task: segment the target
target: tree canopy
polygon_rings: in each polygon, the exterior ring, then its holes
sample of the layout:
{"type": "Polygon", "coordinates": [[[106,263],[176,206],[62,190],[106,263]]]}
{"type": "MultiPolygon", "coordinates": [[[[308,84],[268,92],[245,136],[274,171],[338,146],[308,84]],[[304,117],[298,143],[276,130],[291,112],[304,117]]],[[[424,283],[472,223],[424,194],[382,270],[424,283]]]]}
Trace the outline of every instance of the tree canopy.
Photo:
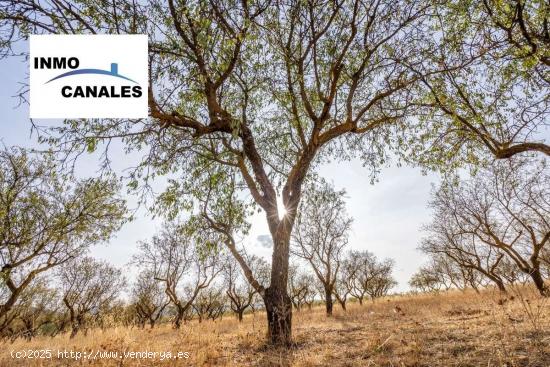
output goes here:
{"type": "Polygon", "coordinates": [[[59,173],[51,154],[35,155],[16,148],[0,150],[0,263],[1,287],[7,289],[6,295],[0,299],[0,319],[5,316],[20,295],[41,273],[60,265],[82,254],[93,244],[107,240],[116,232],[127,218],[125,202],[118,195],[118,185],[115,179],[90,179],[76,180],[59,173]]]}

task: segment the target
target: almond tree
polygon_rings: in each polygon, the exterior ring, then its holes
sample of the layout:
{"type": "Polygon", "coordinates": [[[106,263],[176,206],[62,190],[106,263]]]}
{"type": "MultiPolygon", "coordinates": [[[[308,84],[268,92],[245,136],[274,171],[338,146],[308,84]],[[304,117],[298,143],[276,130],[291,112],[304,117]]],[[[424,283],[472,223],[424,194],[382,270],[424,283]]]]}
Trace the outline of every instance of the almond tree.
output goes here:
{"type": "Polygon", "coordinates": [[[152,329],[155,324],[162,316],[166,308],[170,303],[170,301],[166,295],[159,281],[155,279],[154,274],[149,270],[145,269],[140,272],[132,289],[132,301],[140,326],[144,327],[147,321],[152,329]]]}
{"type": "MultiPolygon", "coordinates": [[[[486,246],[475,239],[473,235],[465,233],[461,233],[460,229],[451,228],[450,220],[443,216],[436,215],[433,222],[425,228],[427,235],[420,247],[421,251],[434,257],[442,256],[457,264],[460,268],[469,269],[478,272],[491,281],[502,292],[506,292],[505,279],[500,270],[500,266],[505,257],[504,253],[495,248],[486,246]]],[[[430,289],[435,290],[439,289],[443,286],[445,289],[449,289],[452,285],[445,273],[436,267],[435,268],[433,263],[421,268],[416,277],[411,280],[430,289]]]]}
{"type": "Polygon", "coordinates": [[[176,316],[173,322],[176,329],[180,328],[185,315],[189,312],[195,300],[201,291],[209,286],[222,269],[215,247],[215,243],[203,244],[197,244],[189,234],[189,230],[185,223],[181,224],[167,223],[162,231],[150,240],[139,244],[140,253],[136,256],[134,261],[149,272],[156,280],[162,284],[165,292],[176,311],[176,316]]]}
{"type": "Polygon", "coordinates": [[[442,289],[440,288],[445,286],[438,274],[433,272],[430,268],[426,266],[421,266],[419,270],[412,275],[408,283],[410,287],[416,290],[423,292],[437,292],[442,289]]]}
{"type": "MultiPolygon", "coordinates": [[[[464,291],[467,287],[473,288],[476,292],[480,291],[478,289],[483,283],[484,276],[472,267],[461,266],[449,257],[439,254],[432,254],[432,255],[428,264],[423,267],[434,275],[435,275],[445,287],[447,290],[452,286],[464,291]]],[[[508,274],[513,274],[512,270],[505,268],[506,258],[501,258],[496,269],[496,274],[500,274],[502,278],[509,280],[506,276],[508,274]]]]}
{"type": "Polygon", "coordinates": [[[358,251],[352,250],[344,257],[342,268],[343,272],[342,277],[343,281],[341,285],[348,289],[349,294],[357,299],[362,306],[365,296],[370,296],[372,300],[378,297],[386,295],[389,290],[397,284],[391,274],[395,263],[390,259],[380,262],[375,255],[367,251],[358,251]]]}
{"type": "Polygon", "coordinates": [[[126,280],[122,275],[122,271],[113,267],[106,262],[96,260],[90,257],[82,257],[68,262],[62,266],[58,274],[61,285],[62,299],[63,303],[68,310],[71,327],[71,332],[70,337],[73,338],[82,329],[86,330],[89,320],[92,316],[100,314],[103,310],[109,307],[122,293],[126,285],[126,280]]]}
{"type": "Polygon", "coordinates": [[[316,288],[317,281],[316,277],[309,273],[299,270],[299,265],[295,264],[291,264],[289,271],[289,293],[293,305],[296,310],[300,311],[303,305],[307,304],[310,309],[317,293],[316,288]]]}
{"type": "Polygon", "coordinates": [[[32,282],[22,293],[15,304],[2,321],[4,323],[0,328],[2,337],[8,337],[13,340],[19,337],[23,337],[29,340],[36,336],[45,326],[49,325],[53,326],[60,309],[59,294],[53,289],[48,287],[48,279],[43,277],[39,277],[32,282]]]}
{"type": "Polygon", "coordinates": [[[351,288],[349,283],[345,276],[346,272],[342,272],[338,278],[336,284],[334,288],[333,294],[341,308],[345,311],[347,310],[347,304],[348,298],[351,294],[351,288]]]}
{"type": "MultiPolygon", "coordinates": [[[[243,315],[247,308],[251,307],[256,298],[257,290],[248,282],[235,258],[231,256],[227,258],[223,268],[223,272],[226,290],[226,294],[230,302],[230,308],[237,315],[238,321],[242,323],[243,315]]],[[[260,279],[261,284],[265,284],[269,277],[269,268],[267,263],[262,259],[253,255],[247,257],[247,262],[250,266],[256,279],[260,279]]]]}
{"type": "Polygon", "coordinates": [[[359,157],[372,168],[386,161],[385,149],[392,140],[391,129],[402,132],[402,122],[411,111],[413,90],[420,77],[409,67],[424,61],[424,51],[433,51],[429,23],[434,4],[430,1],[358,0],[277,2],[266,0],[244,1],[202,1],[166,0],[101,2],[75,1],[37,2],[33,0],[2,0],[0,16],[2,50],[9,55],[13,43],[31,33],[145,33],[149,35],[150,78],[149,95],[150,119],[135,121],[106,119],[67,122],[52,135],[43,139],[74,154],[91,151],[120,137],[130,152],[144,157],[131,176],[130,187],[148,192],[148,181],[159,175],[172,174],[164,204],[180,209],[189,208],[190,194],[196,192],[196,183],[204,175],[223,170],[236,180],[240,196],[264,212],[273,242],[270,284],[259,291],[265,303],[270,342],[288,345],[291,341],[291,303],[287,291],[290,239],[305,180],[324,159],[359,157]]]}
{"type": "MultiPolygon", "coordinates": [[[[504,279],[506,283],[511,285],[519,283],[519,284],[526,285],[531,282],[531,277],[527,274],[519,269],[513,260],[512,260],[507,257],[505,257],[500,263],[497,269],[497,271],[502,278],[504,279]]],[[[544,279],[548,279],[545,275],[543,270],[542,259],[541,262],[541,274],[544,279]]]]}
{"type": "Polygon", "coordinates": [[[205,319],[212,319],[213,322],[217,317],[221,317],[226,308],[226,299],[224,296],[224,290],[222,287],[215,285],[210,285],[208,288],[202,289],[192,303],[192,307],[198,318],[199,324],[205,319]]]}
{"type": "Polygon", "coordinates": [[[346,305],[348,297],[355,291],[357,298],[360,295],[356,288],[356,284],[355,280],[360,266],[360,258],[356,256],[351,256],[351,250],[347,257],[346,255],[342,262],[340,271],[337,278],[336,285],[333,292],[336,299],[344,311],[346,310],[346,305]]]}
{"type": "Polygon", "coordinates": [[[550,180],[546,161],[513,159],[484,169],[472,179],[454,184],[443,185],[435,194],[432,206],[436,212],[434,222],[428,228],[430,234],[422,247],[429,251],[439,251],[460,261],[466,256],[471,267],[492,258],[490,267],[476,268],[492,279],[498,266],[499,259],[505,256],[523,272],[531,278],[541,295],[548,296],[548,289],[541,273],[541,255],[550,242],[550,180]]]}
{"type": "Polygon", "coordinates": [[[308,262],[320,283],[322,284],[327,315],[331,317],[333,306],[332,298],[345,248],[348,242],[348,233],[351,228],[352,220],[347,214],[343,197],[345,192],[336,190],[329,184],[323,182],[319,184],[310,186],[300,207],[292,237],[292,253],[308,262]]]}
{"type": "Polygon", "coordinates": [[[52,156],[48,154],[32,154],[16,148],[0,150],[0,286],[2,290],[0,301],[0,330],[10,310],[24,291],[38,276],[67,262],[82,254],[92,245],[109,239],[120,227],[125,220],[125,202],[117,196],[118,187],[115,180],[88,179],[76,180],[60,173],[52,156]]]}
{"type": "Polygon", "coordinates": [[[29,293],[23,305],[20,305],[22,309],[19,314],[18,319],[22,326],[18,336],[20,336],[30,340],[34,337],[47,326],[53,325],[59,312],[61,307],[57,291],[48,287],[45,281],[32,285],[25,291],[29,293]]]}
{"type": "Polygon", "coordinates": [[[378,298],[388,295],[389,291],[397,285],[397,284],[392,275],[393,270],[395,263],[392,259],[387,259],[380,262],[377,261],[367,268],[366,274],[359,276],[358,280],[360,281],[367,294],[373,301],[378,298]]]}
{"type": "MultiPolygon", "coordinates": [[[[461,290],[465,290],[469,286],[479,294],[479,287],[487,285],[487,280],[484,274],[478,271],[473,267],[465,266],[458,263],[450,257],[440,253],[431,253],[429,262],[421,267],[410,279],[409,284],[412,288],[425,292],[436,292],[442,289],[450,290],[453,286],[461,290]]],[[[502,285],[507,278],[504,277],[501,268],[506,259],[502,258],[498,265],[498,270],[494,272],[502,285]]],[[[507,269],[506,274],[509,274],[507,269]]]]}

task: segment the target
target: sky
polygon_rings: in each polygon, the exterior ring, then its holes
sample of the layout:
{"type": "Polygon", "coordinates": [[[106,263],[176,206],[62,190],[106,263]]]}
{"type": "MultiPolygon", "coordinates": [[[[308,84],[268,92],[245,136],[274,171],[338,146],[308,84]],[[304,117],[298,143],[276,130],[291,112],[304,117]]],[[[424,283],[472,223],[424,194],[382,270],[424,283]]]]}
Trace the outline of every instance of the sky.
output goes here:
{"type": "MultiPolygon", "coordinates": [[[[354,220],[349,242],[349,249],[368,250],[380,258],[393,258],[396,264],[394,275],[399,284],[395,291],[404,291],[408,289],[407,283],[410,277],[427,258],[416,249],[422,237],[421,226],[430,221],[430,211],[427,206],[433,184],[439,180],[436,174],[423,175],[419,168],[389,166],[381,170],[378,182],[372,185],[368,169],[363,167],[357,159],[350,162],[328,164],[320,168],[320,175],[335,185],[336,189],[345,189],[347,193],[347,211],[354,220]]],[[[24,104],[18,106],[19,100],[15,97],[28,75],[28,63],[22,59],[10,58],[0,60],[0,144],[7,146],[37,147],[36,136],[32,136],[28,105],[24,104]]],[[[150,238],[162,225],[161,219],[152,219],[142,208],[135,215],[135,220],[126,224],[108,243],[95,246],[91,250],[91,255],[128,270],[127,275],[135,272],[127,266],[136,251],[138,242],[150,238]]],[[[269,233],[264,215],[258,214],[251,218],[252,227],[249,236],[243,240],[243,245],[249,252],[271,259],[271,249],[265,246],[265,240],[269,233]]],[[[98,168],[98,160],[91,155],[78,161],[78,169],[81,175],[93,176],[98,168]]],[[[127,163],[123,155],[113,155],[115,168],[123,169],[127,163]]],[[[37,120],[38,125],[52,125],[60,122],[53,120],[37,120]]],[[[136,201],[134,197],[127,197],[130,206],[135,205],[136,201]]]]}

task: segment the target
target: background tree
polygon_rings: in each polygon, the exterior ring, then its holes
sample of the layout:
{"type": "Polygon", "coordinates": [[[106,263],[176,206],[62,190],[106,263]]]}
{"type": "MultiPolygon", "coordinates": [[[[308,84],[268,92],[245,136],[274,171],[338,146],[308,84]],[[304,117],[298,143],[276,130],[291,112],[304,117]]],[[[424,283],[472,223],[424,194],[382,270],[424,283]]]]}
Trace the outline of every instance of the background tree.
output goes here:
{"type": "Polygon", "coordinates": [[[60,304],[58,295],[56,291],[48,287],[48,279],[42,277],[38,277],[24,290],[14,305],[6,315],[0,328],[0,336],[13,339],[20,337],[25,338],[29,340],[36,336],[39,332],[44,331],[48,328],[55,328],[55,322],[60,310],[60,304]]]}
{"type": "Polygon", "coordinates": [[[59,275],[63,303],[68,310],[71,327],[71,331],[70,338],[74,337],[82,328],[86,331],[87,323],[92,316],[101,314],[101,312],[115,301],[122,293],[126,285],[126,281],[122,274],[121,270],[115,268],[103,261],[99,261],[89,257],[83,257],[66,263],[60,268],[59,275]]]}
{"type": "Polygon", "coordinates": [[[145,269],[140,272],[132,289],[132,302],[139,323],[143,328],[148,322],[152,329],[155,324],[162,316],[166,308],[170,302],[159,281],[155,279],[154,274],[149,270],[145,269]]]}
{"type": "Polygon", "coordinates": [[[460,271],[457,269],[461,268],[455,264],[457,263],[451,261],[445,256],[436,255],[431,257],[430,261],[424,268],[425,272],[431,274],[431,278],[432,277],[438,280],[436,281],[441,284],[446,291],[454,287],[461,289],[463,289],[463,285],[460,271]]]}
{"type": "Polygon", "coordinates": [[[541,250],[541,256],[540,254],[542,268],[545,274],[545,279],[550,279],[550,246],[547,246],[541,250]]]}
{"type": "MultiPolygon", "coordinates": [[[[468,287],[470,287],[477,291],[478,291],[479,286],[483,284],[483,275],[472,267],[466,266],[460,266],[457,262],[446,256],[442,255],[436,255],[431,257],[429,264],[427,266],[433,274],[438,274],[441,282],[448,290],[451,285],[460,290],[464,290],[468,287]]],[[[499,261],[497,269],[498,274],[508,273],[508,270],[504,272],[501,271],[506,260],[504,258],[499,261]]]]}
{"type": "MultiPolygon", "coordinates": [[[[116,298],[113,302],[107,303],[101,308],[99,313],[96,316],[94,321],[96,325],[100,327],[103,332],[111,328],[120,326],[121,325],[125,325],[130,326],[132,320],[128,319],[132,314],[132,308],[127,299],[120,298],[116,298]]],[[[125,287],[124,291],[124,295],[128,294],[125,287]]]]}
{"type": "Polygon", "coordinates": [[[309,310],[311,310],[316,300],[318,292],[317,293],[316,288],[313,284],[315,280],[314,276],[311,274],[309,274],[303,278],[307,278],[300,281],[304,282],[308,282],[309,287],[303,298],[303,303],[307,306],[309,310]]]}
{"type": "Polygon", "coordinates": [[[365,296],[370,296],[372,300],[378,297],[386,295],[390,289],[396,285],[396,283],[392,276],[394,261],[389,259],[379,262],[375,255],[367,251],[358,251],[352,250],[346,256],[343,262],[342,286],[354,297],[355,297],[362,306],[365,296]]]}
{"type": "Polygon", "coordinates": [[[130,152],[147,146],[147,155],[132,175],[131,188],[158,175],[173,174],[174,179],[168,190],[172,205],[178,207],[187,200],[198,179],[215,167],[223,167],[238,180],[239,191],[249,193],[254,204],[264,210],[273,243],[271,282],[263,293],[271,342],[289,344],[291,339],[291,303],[287,291],[287,284],[290,238],[305,178],[327,157],[361,157],[366,164],[374,167],[385,160],[384,149],[389,138],[389,127],[398,127],[411,107],[410,91],[419,77],[406,66],[422,61],[422,49],[433,49],[431,44],[423,42],[431,30],[428,26],[431,2],[345,0],[334,2],[223,2],[215,1],[191,3],[179,0],[153,1],[142,3],[122,0],[113,5],[101,2],[43,3],[4,0],[0,20],[3,50],[9,53],[11,44],[31,33],[148,33],[150,41],[150,119],[138,121],[116,120],[90,120],[65,123],[49,141],[73,153],[91,151],[115,138],[122,138],[130,152]],[[277,214],[287,212],[283,219],[277,214]]]}
{"type": "Polygon", "coordinates": [[[514,261],[508,258],[509,257],[504,257],[500,263],[497,269],[498,274],[504,279],[506,283],[511,285],[515,284],[519,284],[526,285],[531,281],[531,277],[520,269],[517,266],[514,261]]]}
{"type": "Polygon", "coordinates": [[[320,184],[309,187],[300,207],[292,237],[292,253],[308,262],[312,268],[318,280],[322,283],[327,316],[332,315],[333,304],[332,298],[345,247],[348,242],[348,233],[351,228],[352,220],[346,213],[344,197],[345,191],[335,191],[332,185],[322,181],[320,184]]]}
{"type": "MultiPolygon", "coordinates": [[[[482,272],[498,284],[499,280],[494,278],[500,259],[505,256],[516,265],[518,269],[530,276],[534,284],[542,295],[549,295],[541,273],[540,258],[543,248],[547,247],[550,240],[550,207],[547,199],[550,192],[550,180],[545,160],[508,160],[484,169],[475,177],[456,185],[445,185],[436,192],[432,203],[436,218],[429,229],[432,238],[427,238],[422,248],[428,251],[438,251],[445,247],[464,257],[455,256],[462,263],[463,257],[472,258],[479,264],[483,258],[492,260],[490,266],[478,267],[478,271],[482,272]]],[[[451,256],[451,251],[443,251],[447,256],[451,256]]],[[[469,261],[470,266],[474,266],[474,261],[469,261]]]]}
{"type": "Polygon", "coordinates": [[[370,270],[370,276],[363,279],[359,277],[368,295],[373,301],[377,298],[387,296],[390,290],[398,284],[393,277],[392,274],[395,263],[392,259],[386,259],[383,261],[376,261],[370,270]]]}
{"type": "Polygon", "coordinates": [[[72,259],[86,251],[93,244],[108,240],[120,227],[125,220],[126,209],[124,201],[118,197],[118,183],[113,179],[104,180],[96,179],[75,180],[60,173],[52,155],[32,155],[21,149],[13,148],[0,150],[0,286],[4,295],[0,302],[0,324],[22,293],[39,275],[72,259]]]}
{"type": "Polygon", "coordinates": [[[192,307],[196,316],[197,316],[200,324],[205,319],[210,319],[213,321],[219,317],[221,317],[226,308],[227,300],[225,296],[225,291],[223,287],[215,285],[210,285],[208,288],[202,289],[192,303],[192,307]]]}
{"type": "Polygon", "coordinates": [[[416,280],[418,285],[424,283],[425,287],[434,289],[443,287],[448,290],[452,285],[448,274],[441,267],[437,260],[438,257],[442,256],[455,263],[461,268],[466,269],[470,269],[478,272],[495,284],[496,287],[502,292],[506,292],[505,281],[499,268],[500,264],[504,261],[505,255],[499,250],[478,242],[471,234],[463,233],[458,229],[450,227],[450,222],[445,217],[435,216],[433,222],[425,228],[428,234],[426,238],[424,239],[420,248],[424,253],[431,255],[434,259],[430,265],[422,267],[416,280]],[[458,234],[457,236],[452,233],[456,230],[458,234]]]}
{"type": "Polygon", "coordinates": [[[140,253],[136,256],[135,261],[153,274],[154,279],[162,283],[165,292],[176,310],[176,316],[174,320],[174,328],[180,328],[181,322],[202,289],[207,288],[222,270],[214,243],[204,244],[197,244],[189,234],[189,228],[184,224],[166,223],[165,228],[148,242],[143,242],[139,244],[140,253]]]}
{"type": "Polygon", "coordinates": [[[351,293],[351,288],[352,290],[351,284],[349,280],[346,276],[346,271],[341,272],[337,279],[336,284],[333,291],[333,294],[337,301],[341,305],[342,310],[346,311],[346,306],[348,299],[348,297],[351,293]]]}
{"type": "Polygon", "coordinates": [[[39,281],[34,283],[24,291],[29,295],[21,297],[22,302],[15,307],[21,309],[17,318],[21,324],[21,329],[15,334],[28,340],[36,336],[40,331],[45,331],[46,327],[52,327],[57,315],[60,311],[60,304],[57,291],[48,287],[45,278],[39,281]]]}
{"type": "MultiPolygon", "coordinates": [[[[226,289],[226,294],[229,300],[231,310],[237,315],[239,322],[242,322],[244,312],[252,305],[255,300],[255,296],[258,294],[256,290],[246,279],[242,272],[242,269],[233,256],[228,256],[225,262],[223,269],[224,280],[226,289]]],[[[256,279],[260,279],[263,284],[269,279],[269,268],[267,263],[262,259],[253,255],[248,257],[247,262],[250,266],[256,279]]]]}
{"type": "MultiPolygon", "coordinates": [[[[463,291],[470,287],[479,293],[479,288],[486,285],[488,280],[484,273],[478,270],[467,261],[463,262],[454,259],[464,260],[464,254],[458,255],[447,255],[438,251],[432,252],[428,252],[430,259],[427,264],[423,265],[411,278],[409,285],[414,288],[423,292],[436,292],[442,289],[448,290],[454,287],[463,291]]],[[[504,282],[508,279],[503,276],[503,265],[506,259],[502,256],[498,262],[496,268],[492,271],[498,280],[497,285],[500,284],[504,287],[504,282]]],[[[471,256],[470,260],[476,259],[475,264],[478,258],[471,256]]],[[[506,273],[509,273],[507,268],[506,273]]]]}
{"type": "Polygon", "coordinates": [[[426,266],[422,266],[418,271],[414,273],[409,281],[409,286],[414,289],[418,290],[422,292],[435,292],[439,291],[444,284],[441,280],[438,273],[433,273],[432,269],[426,266]]]}
{"type": "Polygon", "coordinates": [[[317,293],[315,285],[319,282],[318,281],[315,276],[300,269],[299,264],[291,264],[289,271],[289,293],[293,305],[296,310],[300,311],[305,303],[310,307],[317,293]]]}

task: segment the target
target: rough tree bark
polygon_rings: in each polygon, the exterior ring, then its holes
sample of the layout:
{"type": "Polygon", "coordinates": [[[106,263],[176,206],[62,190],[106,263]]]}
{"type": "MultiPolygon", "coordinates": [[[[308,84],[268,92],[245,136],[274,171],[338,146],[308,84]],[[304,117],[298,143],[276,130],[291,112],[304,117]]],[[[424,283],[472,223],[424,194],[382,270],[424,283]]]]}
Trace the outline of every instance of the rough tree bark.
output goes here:
{"type": "Polygon", "coordinates": [[[272,260],[271,282],[269,287],[265,290],[264,301],[266,310],[268,325],[268,337],[272,344],[283,345],[290,345],[292,337],[291,335],[292,319],[292,302],[287,290],[287,286],[289,263],[289,250],[291,225],[283,225],[281,229],[276,233],[273,239],[274,246],[272,260]]]}
{"type": "Polygon", "coordinates": [[[546,297],[550,297],[550,292],[543,279],[540,271],[540,267],[538,263],[534,266],[532,271],[531,271],[530,275],[535,285],[541,296],[546,297]]]}
{"type": "Polygon", "coordinates": [[[333,292],[331,288],[329,287],[325,287],[325,298],[326,312],[327,316],[332,316],[333,312],[333,305],[332,294],[333,292]]]}
{"type": "Polygon", "coordinates": [[[344,295],[344,297],[340,297],[336,292],[334,294],[336,298],[342,309],[342,310],[346,311],[346,303],[347,299],[344,295]]]}

